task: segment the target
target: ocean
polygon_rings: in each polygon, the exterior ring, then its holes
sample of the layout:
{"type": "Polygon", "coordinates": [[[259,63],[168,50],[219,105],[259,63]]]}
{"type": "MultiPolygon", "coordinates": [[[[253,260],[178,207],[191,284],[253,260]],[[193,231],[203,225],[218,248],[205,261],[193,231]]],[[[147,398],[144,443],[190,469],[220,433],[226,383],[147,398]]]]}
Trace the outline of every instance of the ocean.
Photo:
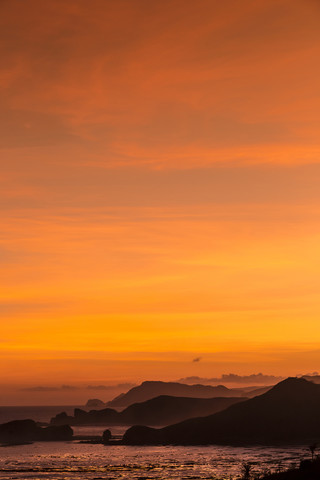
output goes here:
{"type": "MultiPolygon", "coordinates": [[[[251,462],[253,473],[262,473],[270,470],[274,471],[298,465],[301,459],[310,457],[306,445],[290,447],[248,447],[212,446],[190,447],[169,446],[145,447],[115,446],[105,446],[97,444],[83,444],[76,441],[70,442],[37,442],[27,445],[0,447],[0,479],[7,480],[20,479],[45,480],[98,480],[102,479],[141,480],[155,479],[159,480],[234,479],[239,478],[243,463],[251,462]]],[[[31,418],[41,421],[48,421],[50,417],[63,409],[68,411],[66,407],[0,407],[0,422],[12,420],[12,414],[18,418],[31,418]]],[[[75,434],[90,435],[99,435],[108,425],[95,427],[74,427],[75,434]]],[[[127,427],[111,427],[112,434],[121,434],[127,427]]]]}
{"type": "Polygon", "coordinates": [[[81,408],[85,410],[90,410],[83,406],[76,406],[68,405],[66,406],[0,406],[0,424],[11,421],[11,420],[30,419],[41,422],[49,422],[52,417],[59,413],[64,411],[68,414],[72,415],[75,408],[81,408]]]}

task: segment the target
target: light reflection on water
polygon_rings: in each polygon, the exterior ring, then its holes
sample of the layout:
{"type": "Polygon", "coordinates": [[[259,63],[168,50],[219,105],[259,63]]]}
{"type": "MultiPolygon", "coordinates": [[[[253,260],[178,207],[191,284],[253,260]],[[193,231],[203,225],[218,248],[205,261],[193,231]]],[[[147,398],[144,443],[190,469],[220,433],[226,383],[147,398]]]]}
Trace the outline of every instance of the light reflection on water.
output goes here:
{"type": "Polygon", "coordinates": [[[18,479],[83,480],[117,479],[130,480],[163,479],[167,480],[224,479],[236,478],[240,475],[242,462],[252,462],[254,472],[262,472],[270,469],[275,470],[298,464],[302,458],[306,458],[308,454],[305,447],[236,447],[207,446],[203,447],[180,447],[174,446],[152,447],[106,446],[100,445],[81,444],[74,442],[57,442],[43,443],[39,442],[29,445],[0,448],[0,478],[8,480],[18,479]]]}
{"type": "Polygon", "coordinates": [[[127,426],[116,426],[101,425],[97,426],[72,426],[73,431],[74,435],[93,436],[101,436],[103,432],[107,429],[109,429],[112,431],[112,435],[122,437],[125,432],[129,427],[127,426]]]}

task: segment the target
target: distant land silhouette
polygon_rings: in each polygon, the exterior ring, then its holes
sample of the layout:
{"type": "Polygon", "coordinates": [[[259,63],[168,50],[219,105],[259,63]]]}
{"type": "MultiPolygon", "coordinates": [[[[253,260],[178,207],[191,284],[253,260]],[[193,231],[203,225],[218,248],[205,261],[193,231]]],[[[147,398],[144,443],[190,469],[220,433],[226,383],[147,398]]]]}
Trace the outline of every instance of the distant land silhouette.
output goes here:
{"type": "Polygon", "coordinates": [[[0,442],[9,444],[13,444],[36,441],[62,441],[71,440],[73,436],[73,431],[70,426],[66,425],[58,426],[50,426],[43,428],[38,425],[35,421],[28,419],[24,420],[16,420],[9,422],[0,425],[0,442]]]}
{"type": "Polygon", "coordinates": [[[107,403],[107,407],[124,407],[134,404],[132,403],[142,402],[153,398],[162,395],[199,398],[230,397],[249,396],[245,390],[237,389],[230,389],[222,385],[215,386],[198,384],[192,385],[174,382],[152,381],[145,381],[140,385],[130,389],[127,393],[123,393],[107,403]]]}
{"type": "Polygon", "coordinates": [[[243,445],[254,444],[287,444],[318,441],[320,437],[320,385],[308,381],[302,378],[288,378],[278,384],[262,395],[231,406],[225,410],[206,417],[194,418],[159,429],[142,426],[134,426],[127,430],[123,438],[123,444],[134,445],[178,444],[183,445],[218,444],[243,445]]]}
{"type": "Polygon", "coordinates": [[[64,411],[51,419],[51,424],[56,425],[61,425],[65,424],[74,425],[133,425],[137,423],[144,425],[168,425],[174,422],[178,422],[192,417],[209,415],[225,409],[231,405],[246,400],[242,397],[232,397],[224,398],[218,397],[209,399],[205,398],[178,397],[162,395],[144,402],[132,404],[121,412],[108,408],[100,410],[92,410],[88,412],[77,408],[74,412],[74,416],[68,416],[64,411]]]}
{"type": "Polygon", "coordinates": [[[99,399],[89,399],[86,404],[85,407],[92,408],[102,408],[107,405],[106,404],[106,403],[99,399]]]}
{"type": "Polygon", "coordinates": [[[235,388],[233,390],[234,392],[242,395],[243,396],[250,398],[264,394],[272,388],[272,386],[265,386],[263,387],[253,387],[253,389],[248,387],[245,387],[241,389],[235,388]]]}

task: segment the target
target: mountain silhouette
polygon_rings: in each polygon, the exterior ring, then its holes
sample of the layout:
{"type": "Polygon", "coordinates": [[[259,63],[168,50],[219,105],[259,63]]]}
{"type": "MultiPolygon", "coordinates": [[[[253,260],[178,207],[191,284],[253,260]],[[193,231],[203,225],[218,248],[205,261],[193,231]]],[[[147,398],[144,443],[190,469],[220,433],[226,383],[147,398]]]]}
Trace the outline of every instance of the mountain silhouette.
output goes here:
{"type": "Polygon", "coordinates": [[[106,403],[99,399],[89,399],[86,403],[85,407],[92,408],[102,408],[107,405],[106,404],[106,403]]]}
{"type": "Polygon", "coordinates": [[[242,392],[238,389],[229,389],[222,385],[215,386],[196,384],[198,385],[191,385],[174,382],[150,381],[144,381],[141,385],[134,387],[127,392],[118,396],[111,401],[107,403],[107,407],[123,407],[131,405],[138,402],[143,402],[161,395],[165,395],[183,397],[203,398],[224,397],[240,397],[242,392]]]}
{"type": "Polygon", "coordinates": [[[137,423],[144,425],[168,425],[174,422],[178,422],[196,416],[213,414],[241,401],[245,401],[244,397],[212,398],[208,398],[175,397],[163,395],[143,402],[132,404],[121,412],[109,408],[100,410],[92,410],[88,412],[81,409],[75,409],[73,417],[67,415],[64,411],[51,419],[51,424],[56,425],[61,425],[65,424],[74,425],[93,425],[97,424],[112,425],[133,425],[137,423]]]}
{"type": "Polygon", "coordinates": [[[159,429],[154,429],[149,427],[135,426],[128,429],[123,438],[123,444],[180,444],[184,445],[211,444],[231,444],[235,445],[256,444],[283,444],[298,443],[308,441],[317,441],[320,437],[320,386],[301,378],[288,378],[275,386],[264,394],[234,405],[213,415],[200,418],[194,418],[159,429]]]}

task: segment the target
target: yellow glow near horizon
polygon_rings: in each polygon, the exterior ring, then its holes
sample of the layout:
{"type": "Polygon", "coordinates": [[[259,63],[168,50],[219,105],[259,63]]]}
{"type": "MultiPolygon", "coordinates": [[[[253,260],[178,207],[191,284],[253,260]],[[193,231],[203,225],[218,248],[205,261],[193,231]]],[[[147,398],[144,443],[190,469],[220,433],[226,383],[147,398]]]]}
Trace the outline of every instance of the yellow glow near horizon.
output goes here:
{"type": "Polygon", "coordinates": [[[0,383],[42,385],[50,378],[55,383],[106,381],[122,378],[134,381],[149,377],[174,379],[189,375],[210,376],[233,371],[240,374],[261,370],[281,375],[318,370],[320,358],[319,294],[320,280],[319,97],[320,11],[316,2],[264,0],[239,2],[131,0],[47,2],[11,0],[0,5],[1,59],[0,78],[4,88],[3,115],[0,120],[1,175],[0,290],[1,333],[0,383]],[[193,356],[204,357],[193,365],[193,356]]]}

